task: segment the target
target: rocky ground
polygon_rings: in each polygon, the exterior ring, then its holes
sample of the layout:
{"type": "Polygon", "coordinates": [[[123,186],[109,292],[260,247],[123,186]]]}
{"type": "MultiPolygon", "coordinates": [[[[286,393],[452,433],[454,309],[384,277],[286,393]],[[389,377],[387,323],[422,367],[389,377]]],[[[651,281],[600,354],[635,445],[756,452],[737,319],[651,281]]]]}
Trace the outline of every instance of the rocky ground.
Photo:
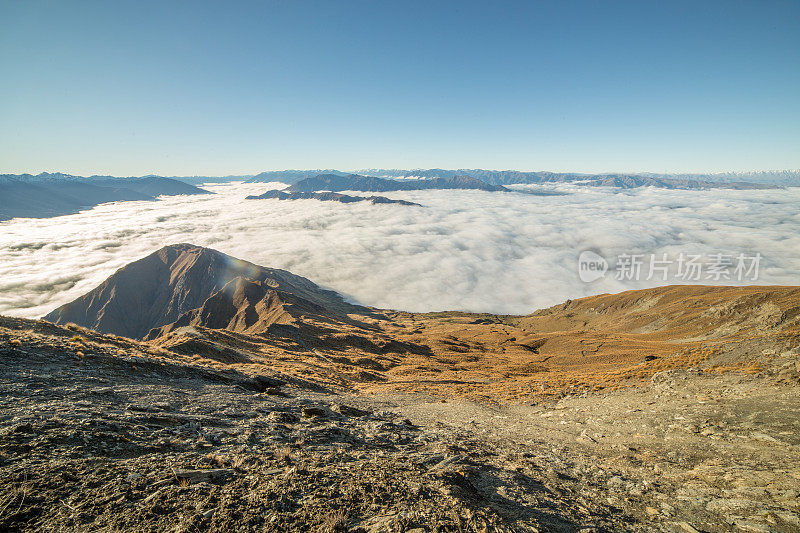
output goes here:
{"type": "Polygon", "coordinates": [[[524,468],[546,473],[549,467],[578,480],[577,491],[583,496],[621,510],[647,529],[666,531],[800,531],[800,388],[795,384],[776,385],[770,378],[729,373],[721,376],[691,369],[667,371],[654,376],[650,385],[607,393],[570,396],[555,403],[493,407],[455,401],[423,402],[398,396],[387,406],[426,425],[444,423],[452,427],[466,427],[524,468]]]}
{"type": "Polygon", "coordinates": [[[611,391],[585,392],[502,406],[434,395],[383,391],[362,394],[281,375],[247,373],[242,369],[212,368],[146,343],[40,322],[0,317],[0,530],[119,531],[583,531],[800,531],[800,389],[796,351],[775,354],[773,369],[756,374],[675,369],[657,373],[644,385],[611,391]]]}

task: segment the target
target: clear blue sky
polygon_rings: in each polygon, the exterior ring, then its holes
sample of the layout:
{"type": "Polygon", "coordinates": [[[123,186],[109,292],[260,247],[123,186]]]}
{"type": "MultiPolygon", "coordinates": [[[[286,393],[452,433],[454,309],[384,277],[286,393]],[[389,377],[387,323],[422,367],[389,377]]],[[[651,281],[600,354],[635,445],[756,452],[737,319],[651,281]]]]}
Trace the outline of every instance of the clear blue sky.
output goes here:
{"type": "Polygon", "coordinates": [[[705,171],[800,168],[800,1],[542,1],[538,2],[284,1],[241,2],[113,1],[0,1],[0,172],[62,171],[83,174],[221,175],[289,168],[439,167],[593,171],[705,171]]]}

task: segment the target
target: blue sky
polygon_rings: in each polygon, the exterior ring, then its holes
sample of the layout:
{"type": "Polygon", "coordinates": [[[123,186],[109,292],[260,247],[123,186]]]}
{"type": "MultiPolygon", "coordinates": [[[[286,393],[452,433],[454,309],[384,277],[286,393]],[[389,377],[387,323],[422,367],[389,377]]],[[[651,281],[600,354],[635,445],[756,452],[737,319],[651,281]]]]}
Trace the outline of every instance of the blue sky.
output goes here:
{"type": "Polygon", "coordinates": [[[707,171],[800,168],[800,5],[798,1],[465,2],[298,1],[228,2],[53,2],[0,0],[0,171],[186,175],[238,174],[288,168],[483,168],[566,171],[707,171]]]}

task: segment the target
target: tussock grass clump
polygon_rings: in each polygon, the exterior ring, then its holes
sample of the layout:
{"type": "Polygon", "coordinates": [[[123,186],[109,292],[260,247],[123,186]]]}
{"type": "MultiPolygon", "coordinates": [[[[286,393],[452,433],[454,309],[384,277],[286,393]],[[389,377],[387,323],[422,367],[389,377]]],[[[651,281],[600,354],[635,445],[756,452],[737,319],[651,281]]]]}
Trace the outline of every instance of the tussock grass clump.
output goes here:
{"type": "Polygon", "coordinates": [[[346,511],[342,508],[340,508],[328,514],[323,518],[320,530],[326,533],[344,532],[348,531],[348,517],[346,511]]]}
{"type": "Polygon", "coordinates": [[[290,465],[293,463],[292,452],[291,448],[287,447],[281,447],[275,450],[275,458],[280,462],[290,465]]]}

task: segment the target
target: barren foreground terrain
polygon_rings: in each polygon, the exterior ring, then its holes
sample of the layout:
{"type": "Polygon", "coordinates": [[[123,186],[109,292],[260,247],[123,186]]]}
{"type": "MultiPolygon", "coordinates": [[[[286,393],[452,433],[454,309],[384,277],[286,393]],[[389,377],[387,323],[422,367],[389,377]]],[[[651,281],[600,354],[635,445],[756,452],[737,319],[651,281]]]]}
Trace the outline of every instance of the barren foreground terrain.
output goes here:
{"type": "Polygon", "coordinates": [[[246,530],[393,531],[729,531],[800,531],[800,389],[796,347],[770,357],[771,366],[756,373],[679,368],[655,372],[647,381],[611,390],[534,395],[525,402],[477,402],[449,387],[421,392],[392,391],[386,381],[364,392],[270,371],[255,376],[252,363],[238,369],[166,351],[155,345],[42,322],[3,318],[0,322],[0,388],[3,408],[0,423],[0,527],[5,530],[140,531],[246,530]]]}
{"type": "Polygon", "coordinates": [[[796,287],[668,287],[583,298],[526,316],[499,316],[456,312],[416,314],[358,307],[298,276],[245,263],[206,249],[178,244],[118,271],[96,290],[47,316],[64,324],[0,317],[0,531],[346,531],[365,532],[486,531],[800,531],[800,290],[796,287]],[[109,333],[127,327],[139,340],[109,333]]]}

